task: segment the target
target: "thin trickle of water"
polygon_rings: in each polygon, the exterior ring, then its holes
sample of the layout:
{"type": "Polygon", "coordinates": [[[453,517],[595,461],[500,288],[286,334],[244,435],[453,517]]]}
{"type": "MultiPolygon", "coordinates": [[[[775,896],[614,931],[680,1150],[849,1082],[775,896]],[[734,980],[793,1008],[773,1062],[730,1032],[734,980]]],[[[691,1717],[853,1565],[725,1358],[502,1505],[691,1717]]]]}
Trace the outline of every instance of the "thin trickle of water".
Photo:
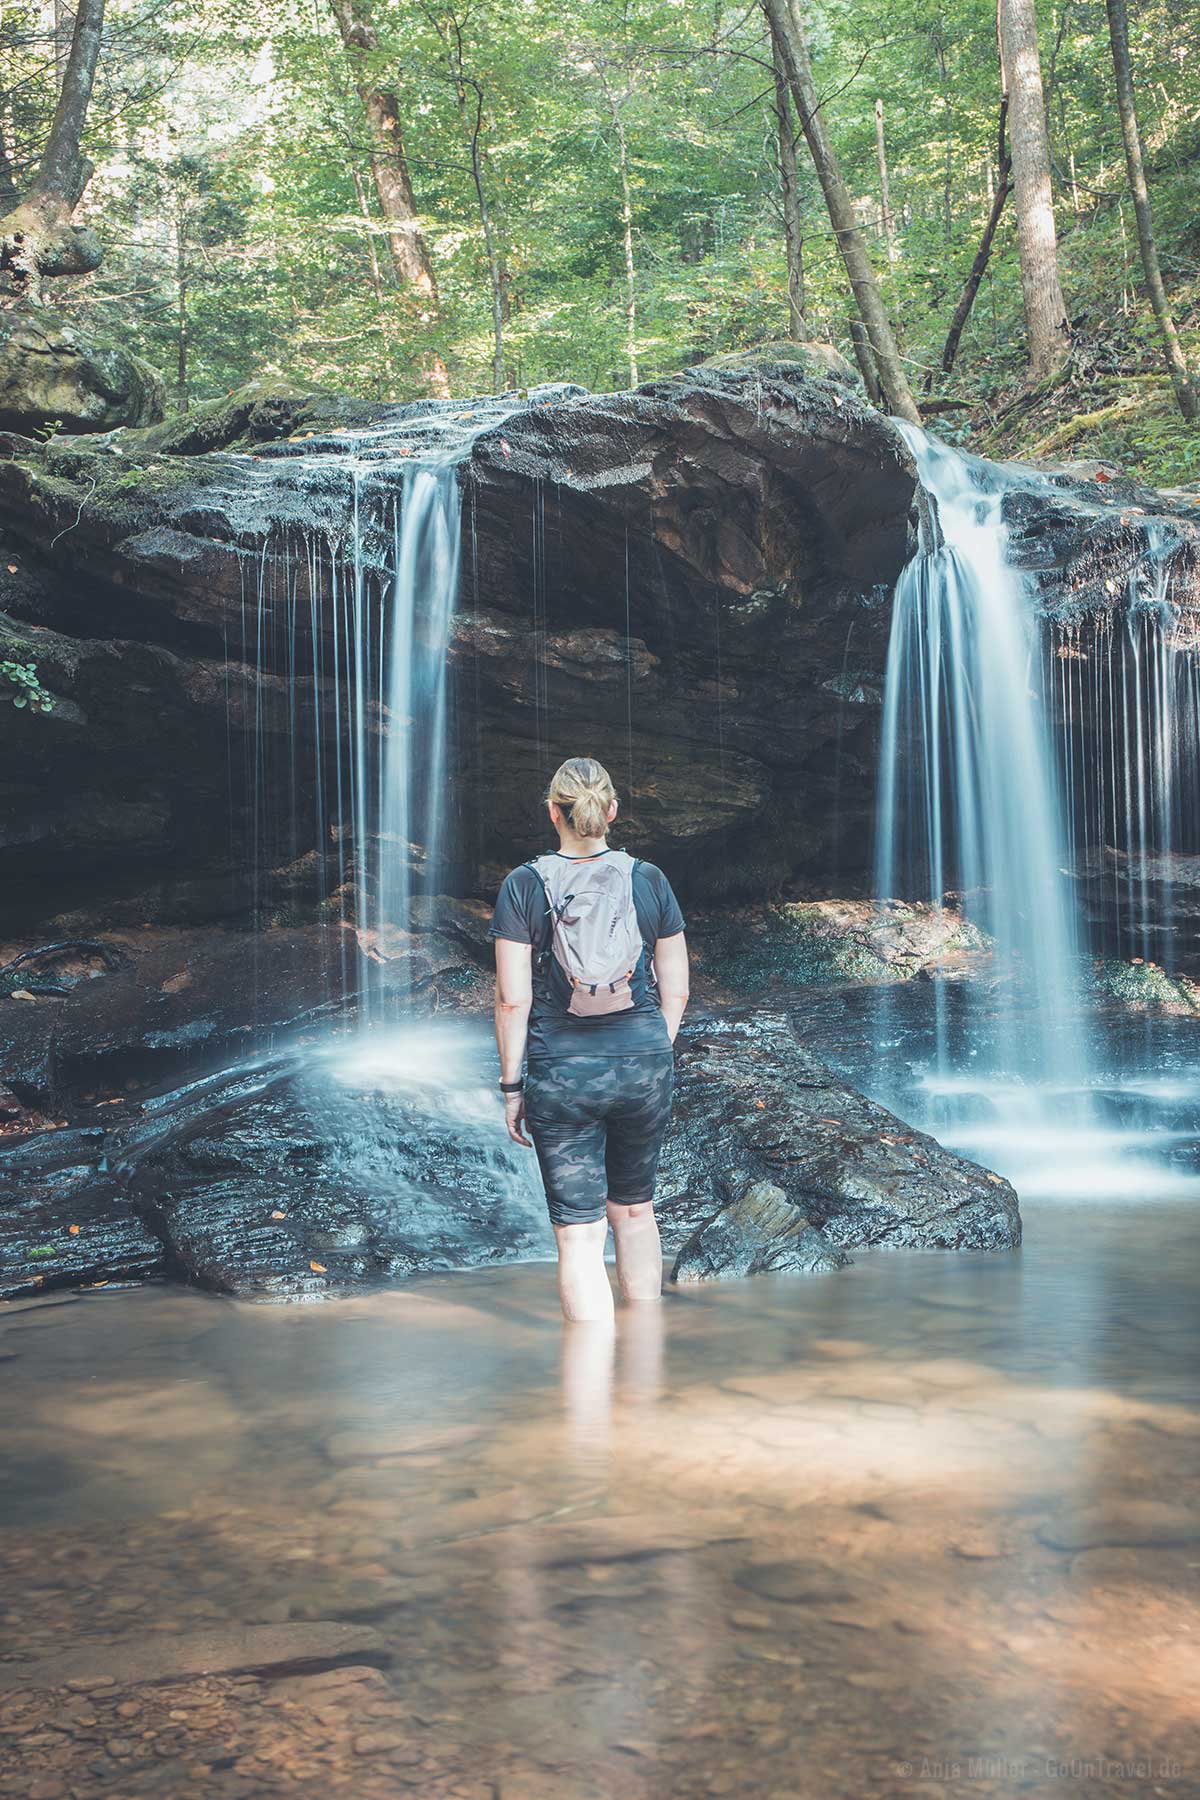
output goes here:
{"type": "Polygon", "coordinates": [[[1200,923],[1195,895],[1200,874],[1200,649],[1194,616],[1185,614],[1169,594],[1175,535],[1162,521],[1145,521],[1146,555],[1132,570],[1122,608],[1114,614],[1056,627],[1046,639],[1046,658],[1059,716],[1059,745],[1071,835],[1072,861],[1084,884],[1096,948],[1168,968],[1195,966],[1200,950],[1200,923]]]}
{"type": "MultiPolygon", "coordinates": [[[[416,894],[446,890],[449,705],[448,654],[460,579],[462,522],[459,468],[477,438],[525,406],[555,404],[579,390],[549,388],[484,402],[419,404],[366,431],[340,431],[307,443],[264,446],[253,458],[238,458],[291,497],[289,522],[274,529],[244,567],[240,650],[254,689],[241,779],[230,784],[250,851],[250,902],[261,923],[282,925],[317,914],[324,928],[325,999],[355,1004],[360,1023],[376,1027],[413,996],[413,907],[416,894]]],[[[535,592],[535,657],[544,646],[544,596],[535,592]]],[[[538,656],[539,732],[546,733],[543,656],[538,656]]],[[[538,505],[533,521],[539,544],[544,529],[538,505]]]]}

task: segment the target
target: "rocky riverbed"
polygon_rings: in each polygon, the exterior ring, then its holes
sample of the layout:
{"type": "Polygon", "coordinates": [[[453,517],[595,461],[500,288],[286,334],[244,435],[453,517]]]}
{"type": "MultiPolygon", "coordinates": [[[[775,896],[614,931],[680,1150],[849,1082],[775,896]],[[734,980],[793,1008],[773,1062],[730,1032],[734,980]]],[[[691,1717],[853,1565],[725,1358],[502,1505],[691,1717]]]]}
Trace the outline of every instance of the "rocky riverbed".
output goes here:
{"type": "Polygon", "coordinates": [[[1034,1191],[1020,1257],[864,1254],[829,1279],[677,1288],[663,1306],[621,1316],[616,1334],[561,1330],[548,1269],[500,1269],[429,1278],[330,1308],[258,1308],[180,1288],[65,1296],[0,1309],[0,1347],[9,1409],[0,1492],[9,1529],[0,1548],[0,1793],[24,1800],[352,1795],[499,1800],[653,1800],[819,1793],[822,1800],[964,1800],[1028,1792],[1116,1800],[1155,1791],[1184,1800],[1200,1782],[1196,1716],[1198,1279],[1195,1236],[1180,1206],[1045,1204],[1034,1191]]]}

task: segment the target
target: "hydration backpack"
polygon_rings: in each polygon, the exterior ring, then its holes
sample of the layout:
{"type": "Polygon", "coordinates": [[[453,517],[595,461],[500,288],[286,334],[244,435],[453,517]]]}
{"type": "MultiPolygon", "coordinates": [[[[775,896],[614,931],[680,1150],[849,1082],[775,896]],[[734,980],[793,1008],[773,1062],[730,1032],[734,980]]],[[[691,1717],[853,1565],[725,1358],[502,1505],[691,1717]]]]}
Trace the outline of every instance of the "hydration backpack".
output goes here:
{"type": "Polygon", "coordinates": [[[634,979],[644,948],[634,902],[632,880],[637,860],[623,851],[611,851],[595,857],[572,861],[551,853],[531,860],[530,865],[542,880],[552,924],[551,944],[547,959],[558,978],[554,985],[562,997],[570,996],[566,1011],[576,1018],[596,1018],[632,1008],[635,1004],[634,979]]]}

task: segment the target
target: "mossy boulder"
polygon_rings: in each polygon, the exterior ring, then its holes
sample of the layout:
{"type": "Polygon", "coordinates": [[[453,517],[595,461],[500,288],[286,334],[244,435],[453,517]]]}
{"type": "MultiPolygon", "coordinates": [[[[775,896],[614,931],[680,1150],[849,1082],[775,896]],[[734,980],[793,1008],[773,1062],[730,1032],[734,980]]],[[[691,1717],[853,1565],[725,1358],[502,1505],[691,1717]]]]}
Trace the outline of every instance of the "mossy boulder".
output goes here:
{"type": "Polygon", "coordinates": [[[1183,974],[1172,974],[1155,962],[1138,958],[1127,961],[1113,959],[1099,961],[1094,965],[1093,986],[1097,993],[1135,1011],[1186,1017],[1200,1017],[1200,985],[1183,974]]]}
{"type": "Polygon", "coordinates": [[[692,934],[700,973],[715,991],[746,997],[824,982],[876,984],[905,981],[927,971],[950,974],[965,970],[973,956],[987,951],[987,940],[972,923],[953,910],[915,903],[850,899],[787,903],[697,922],[692,934]]]}
{"type": "Polygon", "coordinates": [[[809,375],[830,377],[855,387],[861,387],[859,376],[844,356],[831,344],[819,341],[780,339],[737,350],[720,353],[705,360],[706,367],[746,371],[759,367],[786,365],[799,368],[809,375]]]}
{"type": "Polygon", "coordinates": [[[47,308],[21,303],[0,311],[0,428],[31,436],[51,430],[68,433],[107,431],[125,425],[144,426],[162,419],[164,411],[164,380],[151,366],[100,332],[79,327],[47,308]]]}

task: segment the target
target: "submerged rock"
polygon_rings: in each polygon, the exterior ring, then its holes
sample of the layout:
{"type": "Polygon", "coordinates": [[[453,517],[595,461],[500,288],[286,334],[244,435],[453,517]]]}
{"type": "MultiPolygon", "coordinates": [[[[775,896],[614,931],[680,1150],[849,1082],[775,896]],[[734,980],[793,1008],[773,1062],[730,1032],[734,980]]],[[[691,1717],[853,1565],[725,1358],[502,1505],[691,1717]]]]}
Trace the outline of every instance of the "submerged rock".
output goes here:
{"type": "MultiPolygon", "coordinates": [[[[678,1052],[675,1118],[665,1148],[659,1188],[659,1213],[672,1254],[691,1241],[684,1268],[695,1266],[697,1234],[756,1184],[767,1183],[784,1197],[773,1204],[784,1244],[800,1214],[830,1251],[876,1246],[917,1249],[1008,1249],[1020,1244],[1021,1226],[1016,1195],[1007,1181],[917,1132],[839,1078],[804,1046],[786,1014],[745,1009],[695,1024],[681,1038],[678,1052]]],[[[745,1259],[745,1235],[736,1216],[727,1238],[731,1273],[745,1259]]],[[[721,1243],[720,1233],[705,1242],[721,1243]]]]}
{"type": "Polygon", "coordinates": [[[782,1188],[767,1180],[748,1182],[729,1203],[687,1239],[675,1260],[670,1279],[676,1282],[692,1282],[764,1273],[829,1273],[851,1260],[829,1244],[782,1188]]]}

